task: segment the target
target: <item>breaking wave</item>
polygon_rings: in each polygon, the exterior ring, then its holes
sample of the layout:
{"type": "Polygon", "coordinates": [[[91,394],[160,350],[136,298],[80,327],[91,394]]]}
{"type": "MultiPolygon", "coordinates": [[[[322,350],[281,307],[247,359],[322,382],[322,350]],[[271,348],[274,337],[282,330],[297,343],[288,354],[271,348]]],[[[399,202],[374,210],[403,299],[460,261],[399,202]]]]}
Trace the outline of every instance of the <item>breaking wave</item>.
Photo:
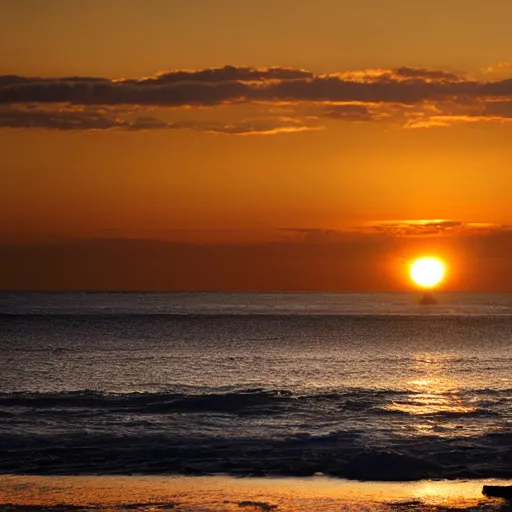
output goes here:
{"type": "Polygon", "coordinates": [[[21,392],[0,394],[0,445],[7,448],[0,459],[0,473],[64,474],[109,473],[201,474],[226,473],[237,475],[311,475],[319,472],[344,478],[378,480],[412,480],[426,478],[512,477],[512,434],[497,426],[508,420],[510,392],[506,390],[492,395],[485,389],[457,396],[452,411],[447,404],[454,399],[453,393],[438,394],[444,405],[438,409],[431,396],[422,406],[422,394],[402,391],[353,389],[300,395],[287,390],[254,388],[191,394],[174,392],[146,393],[103,393],[89,390],[57,393],[35,393],[21,392]],[[434,427],[428,431],[422,428],[429,424],[434,427]]]}

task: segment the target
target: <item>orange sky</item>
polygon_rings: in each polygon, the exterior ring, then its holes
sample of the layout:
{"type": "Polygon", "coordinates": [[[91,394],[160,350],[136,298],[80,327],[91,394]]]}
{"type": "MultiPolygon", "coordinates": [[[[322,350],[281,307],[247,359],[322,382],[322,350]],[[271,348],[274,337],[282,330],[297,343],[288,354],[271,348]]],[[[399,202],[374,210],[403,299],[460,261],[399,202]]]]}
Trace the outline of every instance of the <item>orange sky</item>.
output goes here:
{"type": "Polygon", "coordinates": [[[512,31],[512,3],[501,0],[420,1],[256,0],[106,0],[102,1],[20,0],[0,3],[0,279],[0,288],[76,289],[407,289],[404,261],[427,252],[446,256],[453,271],[445,286],[454,289],[509,290],[508,263],[512,259],[511,141],[512,131],[512,31]]]}

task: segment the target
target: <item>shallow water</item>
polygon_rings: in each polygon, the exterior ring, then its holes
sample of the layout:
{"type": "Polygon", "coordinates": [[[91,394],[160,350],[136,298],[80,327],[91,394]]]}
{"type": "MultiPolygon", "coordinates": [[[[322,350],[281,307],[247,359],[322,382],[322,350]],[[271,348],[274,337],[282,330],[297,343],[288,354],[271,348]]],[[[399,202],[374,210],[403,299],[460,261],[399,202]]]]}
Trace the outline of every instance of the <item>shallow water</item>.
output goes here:
{"type": "Polygon", "coordinates": [[[358,482],[319,476],[304,478],[252,478],[236,479],[223,476],[211,477],[104,477],[52,477],[0,476],[0,509],[19,512],[38,512],[45,509],[55,512],[77,511],[116,512],[125,510],[148,511],[174,510],[181,512],[231,512],[235,511],[258,512],[273,511],[292,512],[417,512],[424,511],[437,512],[458,511],[462,512],[511,511],[509,505],[502,500],[486,499],[481,492],[484,483],[508,483],[501,481],[434,481],[426,480],[408,483],[358,482]],[[9,507],[4,504],[16,504],[9,507]]]}
{"type": "Polygon", "coordinates": [[[512,474],[512,384],[510,373],[512,358],[512,303],[510,295],[474,294],[439,294],[439,306],[419,307],[414,296],[403,294],[58,294],[0,294],[0,445],[5,448],[0,458],[0,472],[44,474],[107,473],[277,475],[312,475],[318,472],[344,478],[374,480],[412,480],[428,478],[510,478],[512,474]]]}

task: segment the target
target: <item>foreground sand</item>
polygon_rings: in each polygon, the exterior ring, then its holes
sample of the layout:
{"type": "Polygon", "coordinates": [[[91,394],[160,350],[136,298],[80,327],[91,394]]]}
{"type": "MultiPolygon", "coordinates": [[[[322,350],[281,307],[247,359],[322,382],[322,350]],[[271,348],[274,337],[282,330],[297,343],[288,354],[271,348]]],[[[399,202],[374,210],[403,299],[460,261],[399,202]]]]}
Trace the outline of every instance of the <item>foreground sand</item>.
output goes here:
{"type": "Polygon", "coordinates": [[[34,476],[0,475],[0,511],[71,510],[95,510],[106,511],[129,510],[173,510],[182,512],[233,511],[259,512],[267,510],[286,511],[366,511],[473,510],[512,510],[504,501],[486,499],[481,492],[484,482],[508,486],[511,482],[495,480],[447,481],[425,481],[401,483],[357,482],[316,476],[311,478],[284,478],[280,479],[250,478],[239,479],[223,476],[201,477],[109,476],[74,477],[70,476],[34,476]]]}

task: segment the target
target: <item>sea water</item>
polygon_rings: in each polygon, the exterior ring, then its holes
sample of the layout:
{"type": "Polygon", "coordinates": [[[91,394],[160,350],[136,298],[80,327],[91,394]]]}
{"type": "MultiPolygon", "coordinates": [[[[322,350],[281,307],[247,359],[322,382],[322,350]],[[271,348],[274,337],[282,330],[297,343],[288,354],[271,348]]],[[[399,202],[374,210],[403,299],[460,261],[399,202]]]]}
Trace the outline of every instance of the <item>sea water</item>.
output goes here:
{"type": "Polygon", "coordinates": [[[361,480],[414,480],[428,478],[512,478],[512,295],[438,293],[438,305],[420,306],[416,294],[288,293],[0,293],[0,299],[0,472],[12,474],[171,474],[204,475],[220,473],[243,476],[308,476],[319,474],[361,480]]]}

